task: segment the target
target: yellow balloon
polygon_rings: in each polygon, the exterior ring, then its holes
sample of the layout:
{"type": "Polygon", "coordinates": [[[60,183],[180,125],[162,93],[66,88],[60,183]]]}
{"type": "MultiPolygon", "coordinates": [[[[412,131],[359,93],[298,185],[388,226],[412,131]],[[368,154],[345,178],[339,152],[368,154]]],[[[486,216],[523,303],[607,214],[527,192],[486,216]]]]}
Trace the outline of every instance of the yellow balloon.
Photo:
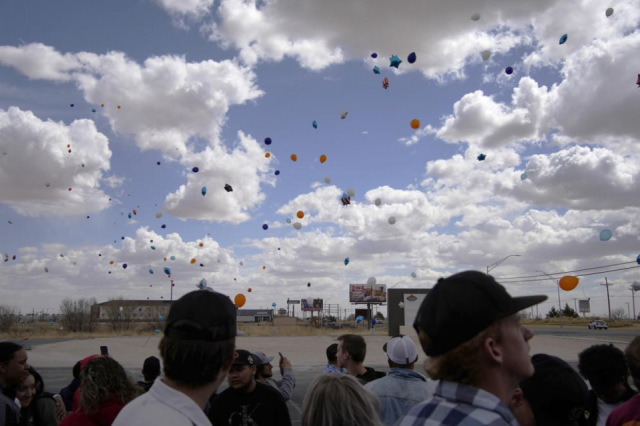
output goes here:
{"type": "Polygon", "coordinates": [[[579,278],[574,276],[565,276],[560,279],[559,284],[560,288],[566,291],[570,291],[576,288],[579,282],[579,278]]]}
{"type": "Polygon", "coordinates": [[[237,294],[234,299],[234,302],[238,308],[239,308],[243,307],[246,302],[246,297],[242,294],[237,294]]]}

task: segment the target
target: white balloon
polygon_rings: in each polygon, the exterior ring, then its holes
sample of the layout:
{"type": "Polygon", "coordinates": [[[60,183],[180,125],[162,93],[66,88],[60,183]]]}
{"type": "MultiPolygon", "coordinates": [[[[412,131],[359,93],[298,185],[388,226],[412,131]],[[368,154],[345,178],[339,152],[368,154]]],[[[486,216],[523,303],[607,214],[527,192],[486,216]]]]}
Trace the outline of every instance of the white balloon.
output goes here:
{"type": "Polygon", "coordinates": [[[118,309],[122,312],[124,308],[122,307],[121,307],[118,309]]]}
{"type": "Polygon", "coordinates": [[[606,11],[606,17],[609,17],[613,15],[614,11],[614,9],[612,8],[608,8],[606,11]]]}
{"type": "Polygon", "coordinates": [[[311,297],[307,298],[307,302],[309,307],[312,307],[313,305],[313,299],[314,298],[311,297]]]}
{"type": "Polygon", "coordinates": [[[481,53],[481,54],[483,61],[487,61],[491,56],[491,51],[487,50],[486,50],[481,53]]]}
{"type": "Polygon", "coordinates": [[[367,284],[371,286],[375,285],[377,281],[375,277],[371,277],[367,280],[367,284]]]}
{"type": "Polygon", "coordinates": [[[388,222],[390,225],[394,225],[396,222],[396,218],[394,216],[390,216],[392,217],[389,217],[388,222]]]}
{"type": "Polygon", "coordinates": [[[471,17],[471,20],[474,21],[479,21],[481,17],[482,16],[478,13],[474,13],[471,17]]]}
{"type": "Polygon", "coordinates": [[[380,206],[382,202],[380,198],[376,198],[374,202],[376,206],[380,206]]]}
{"type": "Polygon", "coordinates": [[[328,176],[327,175],[324,179],[325,183],[330,184],[331,182],[331,178],[328,176]]]}
{"type": "Polygon", "coordinates": [[[349,188],[348,188],[346,192],[349,197],[354,197],[355,195],[355,190],[351,187],[349,188]]]}
{"type": "Polygon", "coordinates": [[[403,309],[405,305],[402,301],[400,302],[399,302],[398,306],[402,309],[403,309]]]}
{"type": "Polygon", "coordinates": [[[302,224],[299,222],[295,222],[293,225],[293,226],[296,230],[300,230],[302,228],[302,224]]]}
{"type": "Polygon", "coordinates": [[[416,272],[411,272],[411,276],[412,278],[416,278],[417,276],[416,272]]]}
{"type": "Polygon", "coordinates": [[[157,212],[155,215],[156,218],[159,219],[163,216],[162,212],[157,212]]]}

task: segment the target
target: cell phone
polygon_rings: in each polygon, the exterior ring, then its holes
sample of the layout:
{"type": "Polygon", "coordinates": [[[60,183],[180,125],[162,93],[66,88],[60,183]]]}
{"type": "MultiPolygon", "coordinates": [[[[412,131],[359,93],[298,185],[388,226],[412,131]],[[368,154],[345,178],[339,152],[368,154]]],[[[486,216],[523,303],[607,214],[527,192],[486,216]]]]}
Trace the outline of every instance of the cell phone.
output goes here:
{"type": "Polygon", "coordinates": [[[282,364],[284,357],[281,352],[278,352],[280,357],[280,364],[279,362],[281,376],[284,376],[284,367],[283,369],[282,364]]]}
{"type": "Polygon", "coordinates": [[[106,356],[108,356],[109,355],[108,348],[107,346],[100,346],[100,351],[101,355],[106,356]]]}

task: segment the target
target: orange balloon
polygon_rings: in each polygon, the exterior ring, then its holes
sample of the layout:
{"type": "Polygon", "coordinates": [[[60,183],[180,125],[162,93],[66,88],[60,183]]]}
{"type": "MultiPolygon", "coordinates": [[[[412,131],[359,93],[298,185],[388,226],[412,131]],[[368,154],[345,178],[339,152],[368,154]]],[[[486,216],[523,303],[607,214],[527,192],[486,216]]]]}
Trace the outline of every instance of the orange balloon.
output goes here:
{"type": "Polygon", "coordinates": [[[417,119],[413,119],[411,122],[411,127],[414,129],[419,129],[420,127],[420,121],[417,119]]]}
{"type": "Polygon", "coordinates": [[[196,259],[194,258],[192,258],[190,263],[193,264],[195,264],[196,263],[196,259]]]}
{"type": "Polygon", "coordinates": [[[242,294],[237,294],[234,299],[234,302],[237,307],[240,308],[246,303],[246,297],[242,294]]]}
{"type": "Polygon", "coordinates": [[[324,163],[327,159],[326,154],[325,156],[324,154],[320,156],[320,163],[324,163]]]}
{"type": "Polygon", "coordinates": [[[109,264],[112,265],[114,264],[114,261],[110,261],[109,264]]]}
{"type": "Polygon", "coordinates": [[[559,284],[560,288],[566,291],[570,291],[576,288],[579,282],[579,278],[574,276],[565,276],[560,279],[559,284]]]}
{"type": "Polygon", "coordinates": [[[248,288],[248,291],[249,293],[252,292],[252,288],[248,288]]]}
{"type": "Polygon", "coordinates": [[[304,216],[304,212],[302,211],[298,211],[297,213],[297,217],[300,219],[302,219],[304,216]]]}
{"type": "Polygon", "coordinates": [[[121,109],[121,105],[119,105],[118,104],[117,109],[121,109]]]}
{"type": "Polygon", "coordinates": [[[164,261],[167,261],[167,258],[165,256],[164,261]]]}
{"type": "Polygon", "coordinates": [[[266,266],[263,266],[262,269],[265,270],[266,268],[266,266]]]}
{"type": "Polygon", "coordinates": [[[203,242],[199,243],[199,247],[203,247],[203,243],[201,243],[203,242]]]}
{"type": "Polygon", "coordinates": [[[271,154],[267,152],[266,154],[265,152],[265,157],[268,158],[272,155],[271,154]]]}
{"type": "Polygon", "coordinates": [[[137,210],[133,209],[133,214],[136,215],[137,215],[137,210]]]}
{"type": "Polygon", "coordinates": [[[296,162],[297,160],[297,156],[296,154],[292,154],[291,157],[290,157],[293,162],[296,162]]]}

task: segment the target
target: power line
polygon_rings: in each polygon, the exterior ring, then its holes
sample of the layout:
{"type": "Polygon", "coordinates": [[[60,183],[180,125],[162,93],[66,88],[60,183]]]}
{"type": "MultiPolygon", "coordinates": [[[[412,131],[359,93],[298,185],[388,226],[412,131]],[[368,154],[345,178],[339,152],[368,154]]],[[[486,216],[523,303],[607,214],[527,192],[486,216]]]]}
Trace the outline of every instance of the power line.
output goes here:
{"type": "Polygon", "coordinates": [[[520,276],[514,277],[507,277],[495,278],[502,281],[505,280],[525,278],[545,277],[556,275],[563,275],[568,273],[579,272],[590,270],[598,269],[607,268],[629,264],[635,264],[637,261],[629,261],[631,262],[626,262],[596,267],[580,269],[576,270],[552,273],[548,274],[538,275],[520,276]]]}
{"type": "MultiPolygon", "coordinates": [[[[595,275],[603,274],[607,273],[612,272],[627,270],[638,268],[640,267],[640,265],[626,268],[621,268],[603,271],[581,274],[576,274],[575,276],[581,277],[595,275]]],[[[548,277],[536,279],[533,277],[526,277],[529,278],[534,278],[534,279],[523,280],[513,281],[503,281],[506,279],[496,278],[496,280],[502,283],[509,284],[520,283],[535,282],[547,280],[550,278],[548,277]]],[[[551,279],[557,279],[559,278],[553,277],[551,279]]],[[[569,271],[564,273],[573,272],[573,271],[569,271]]],[[[563,273],[555,273],[558,274],[565,274],[563,273]]],[[[591,268],[594,269],[596,268],[591,268]]]]}

